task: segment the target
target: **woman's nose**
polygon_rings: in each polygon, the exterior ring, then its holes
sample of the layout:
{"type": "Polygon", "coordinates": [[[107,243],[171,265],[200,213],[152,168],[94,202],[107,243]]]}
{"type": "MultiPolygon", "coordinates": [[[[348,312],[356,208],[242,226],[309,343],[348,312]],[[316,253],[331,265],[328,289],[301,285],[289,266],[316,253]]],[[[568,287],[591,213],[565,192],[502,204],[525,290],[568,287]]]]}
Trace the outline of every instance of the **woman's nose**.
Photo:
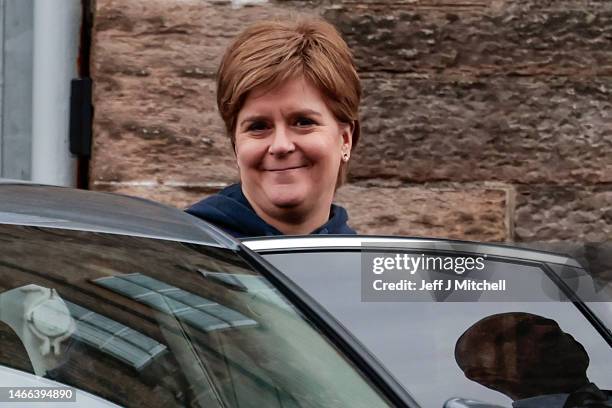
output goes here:
{"type": "Polygon", "coordinates": [[[287,154],[295,150],[295,146],[288,131],[286,127],[282,126],[278,126],[274,128],[274,131],[268,151],[271,155],[282,155],[287,154]]]}

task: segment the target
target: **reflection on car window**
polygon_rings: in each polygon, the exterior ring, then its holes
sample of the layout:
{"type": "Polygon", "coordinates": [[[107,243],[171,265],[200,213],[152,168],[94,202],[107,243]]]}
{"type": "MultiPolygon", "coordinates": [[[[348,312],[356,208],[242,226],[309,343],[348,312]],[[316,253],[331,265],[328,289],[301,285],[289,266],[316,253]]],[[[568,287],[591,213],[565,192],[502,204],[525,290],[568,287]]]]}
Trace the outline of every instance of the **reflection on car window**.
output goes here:
{"type": "Polygon", "coordinates": [[[209,331],[244,326],[256,326],[257,322],[232,309],[202,297],[141,274],[127,274],[95,279],[93,282],[160,311],[172,314],[181,320],[187,322],[204,331],[209,331]]]}
{"type": "Polygon", "coordinates": [[[281,407],[371,407],[388,406],[387,402],[360,372],[294,308],[270,283],[235,252],[229,250],[135,237],[53,229],[0,225],[0,365],[27,372],[82,390],[122,406],[281,407]]]}
{"type": "Polygon", "coordinates": [[[68,309],[76,324],[74,335],[75,339],[110,355],[139,370],[146,366],[163,353],[167,351],[167,347],[155,340],[129,327],[71,302],[66,302],[68,309]]]}
{"type": "Polygon", "coordinates": [[[602,390],[595,384],[589,381],[587,374],[590,358],[582,344],[575,340],[572,335],[563,331],[555,320],[529,313],[519,312],[510,312],[488,316],[471,325],[458,339],[455,348],[455,356],[457,363],[467,378],[486,387],[502,393],[512,399],[514,407],[533,406],[568,408],[573,407],[598,407],[612,406],[612,391],[602,390]]]}
{"type": "MultiPolygon", "coordinates": [[[[504,278],[508,285],[519,284],[523,296],[532,299],[544,299],[548,301],[517,301],[501,293],[468,293],[459,298],[459,293],[432,290],[415,293],[411,301],[363,302],[361,282],[362,254],[360,250],[311,251],[263,254],[264,258],[286,274],[331,312],[346,327],[370,349],[423,407],[442,407],[446,401],[454,397],[476,400],[509,408],[513,401],[506,394],[494,391],[465,377],[455,359],[455,343],[472,324],[486,317],[502,313],[528,313],[552,319],[585,348],[590,360],[587,372],[588,379],[602,389],[612,389],[612,352],[606,341],[573,303],[549,301],[562,296],[557,286],[537,264],[517,263],[499,259],[486,261],[492,267],[487,272],[492,282],[504,278]]],[[[431,281],[445,278],[444,273],[420,270],[416,273],[431,281]]],[[[381,256],[390,255],[381,251],[381,256]]]]}

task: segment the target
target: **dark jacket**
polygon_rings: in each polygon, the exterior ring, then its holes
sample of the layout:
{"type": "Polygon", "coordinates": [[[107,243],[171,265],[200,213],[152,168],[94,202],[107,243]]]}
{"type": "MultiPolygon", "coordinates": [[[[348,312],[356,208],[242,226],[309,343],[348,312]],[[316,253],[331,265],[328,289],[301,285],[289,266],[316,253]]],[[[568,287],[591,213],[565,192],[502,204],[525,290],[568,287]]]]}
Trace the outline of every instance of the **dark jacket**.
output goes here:
{"type": "MultiPolygon", "coordinates": [[[[268,224],[258,216],[242,192],[240,184],[234,184],[224,189],[217,194],[209,197],[189,207],[186,212],[213,224],[237,238],[256,236],[284,235],[279,230],[268,224]]],[[[345,209],[337,205],[332,204],[329,220],[322,226],[311,232],[311,234],[356,234],[356,232],[347,225],[348,216],[345,209]]]]}
{"type": "Polygon", "coordinates": [[[605,408],[612,407],[612,392],[608,390],[601,390],[594,383],[590,383],[569,394],[565,393],[544,395],[515,401],[512,403],[513,408],[605,408]]]}

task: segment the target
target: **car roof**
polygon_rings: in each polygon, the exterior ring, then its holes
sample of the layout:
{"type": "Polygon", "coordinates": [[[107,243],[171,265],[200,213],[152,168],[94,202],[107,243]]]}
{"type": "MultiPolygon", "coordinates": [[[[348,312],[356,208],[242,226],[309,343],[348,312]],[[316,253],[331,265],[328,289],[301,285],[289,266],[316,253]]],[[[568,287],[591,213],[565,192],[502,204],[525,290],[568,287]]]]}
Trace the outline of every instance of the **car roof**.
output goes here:
{"type": "Polygon", "coordinates": [[[65,187],[42,185],[24,182],[0,179],[0,224],[12,224],[110,233],[196,243],[237,249],[238,242],[211,225],[178,209],[141,198],[111,193],[89,191],[65,187]]]}
{"type": "Polygon", "coordinates": [[[364,248],[371,250],[379,248],[407,249],[429,251],[449,251],[463,253],[477,253],[492,256],[557,264],[575,267],[582,267],[575,259],[561,254],[530,249],[513,247],[508,245],[434,238],[349,235],[323,235],[319,236],[287,236],[282,238],[274,237],[264,237],[244,238],[240,241],[250,249],[259,253],[323,250],[346,250],[364,248]]]}
{"type": "MultiPolygon", "coordinates": [[[[10,224],[100,232],[147,237],[233,248],[239,243],[217,228],[176,208],[141,198],[117,194],[37,184],[18,180],[0,179],[0,224],[10,224]]],[[[378,236],[352,236],[329,236],[303,237],[289,236],[248,238],[241,240],[247,247],[258,252],[285,250],[299,250],[319,248],[349,248],[367,245],[372,246],[403,246],[408,245],[412,248],[479,252],[508,257],[534,260],[581,267],[575,260],[563,255],[493,244],[440,239],[378,236]]]]}

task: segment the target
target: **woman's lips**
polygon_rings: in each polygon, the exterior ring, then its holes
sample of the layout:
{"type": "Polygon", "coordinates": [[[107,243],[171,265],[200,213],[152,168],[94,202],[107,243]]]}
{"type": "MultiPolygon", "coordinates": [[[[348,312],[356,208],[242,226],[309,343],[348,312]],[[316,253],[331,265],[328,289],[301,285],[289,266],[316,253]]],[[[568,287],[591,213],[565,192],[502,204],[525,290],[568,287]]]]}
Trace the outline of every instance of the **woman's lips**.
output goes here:
{"type": "Polygon", "coordinates": [[[294,166],[278,168],[265,168],[264,171],[279,172],[293,170],[295,170],[307,167],[306,165],[302,165],[298,166],[294,166]]]}

